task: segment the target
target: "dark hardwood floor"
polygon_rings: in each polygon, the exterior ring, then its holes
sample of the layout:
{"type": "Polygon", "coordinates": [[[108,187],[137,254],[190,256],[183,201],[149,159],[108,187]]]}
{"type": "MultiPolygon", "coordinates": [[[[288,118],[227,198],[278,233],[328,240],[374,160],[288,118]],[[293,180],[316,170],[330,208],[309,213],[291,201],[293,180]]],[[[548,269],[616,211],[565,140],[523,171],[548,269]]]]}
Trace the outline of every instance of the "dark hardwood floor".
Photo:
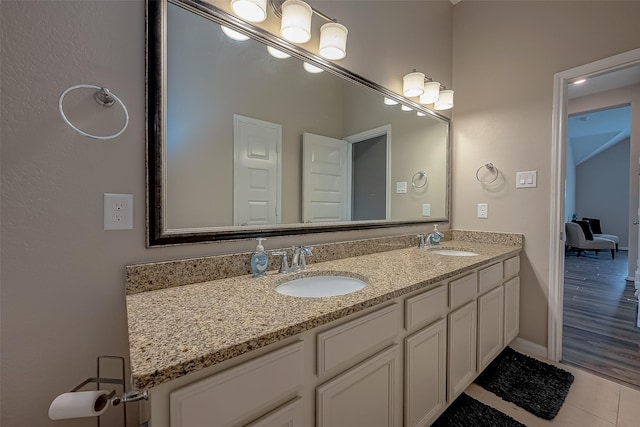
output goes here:
{"type": "Polygon", "coordinates": [[[640,328],[636,327],[638,311],[633,282],[626,282],[627,270],[627,251],[616,252],[616,259],[612,260],[609,251],[601,251],[597,256],[592,252],[577,257],[574,251],[565,256],[563,345],[563,363],[579,367],[601,376],[640,390],[640,328]]]}

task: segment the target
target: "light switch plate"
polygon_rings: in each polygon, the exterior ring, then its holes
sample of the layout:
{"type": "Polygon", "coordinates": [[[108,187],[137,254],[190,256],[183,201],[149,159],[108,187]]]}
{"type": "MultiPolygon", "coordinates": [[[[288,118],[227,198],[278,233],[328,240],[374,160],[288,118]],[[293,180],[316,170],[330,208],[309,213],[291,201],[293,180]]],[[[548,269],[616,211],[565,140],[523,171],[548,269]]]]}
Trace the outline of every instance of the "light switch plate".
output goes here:
{"type": "Polygon", "coordinates": [[[521,172],[516,172],[516,188],[533,188],[537,187],[537,171],[525,171],[521,172]]]}
{"type": "Polygon", "coordinates": [[[422,207],[422,216],[425,217],[429,217],[430,215],[430,204],[423,204],[422,207]]]}
{"type": "Polygon", "coordinates": [[[125,230],[133,228],[133,194],[122,194],[104,193],[104,230],[125,230]]]}
{"type": "Polygon", "coordinates": [[[402,194],[407,193],[407,182],[396,182],[396,193],[398,194],[402,194]]]}

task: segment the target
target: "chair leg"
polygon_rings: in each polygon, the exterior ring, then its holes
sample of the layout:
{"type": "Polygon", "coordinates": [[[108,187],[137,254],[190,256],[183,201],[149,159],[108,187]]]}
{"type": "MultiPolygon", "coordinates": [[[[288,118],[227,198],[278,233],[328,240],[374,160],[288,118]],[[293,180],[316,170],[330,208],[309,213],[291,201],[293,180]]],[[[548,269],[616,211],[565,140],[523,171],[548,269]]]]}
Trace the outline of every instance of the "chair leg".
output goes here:
{"type": "Polygon", "coordinates": [[[583,249],[577,249],[578,252],[577,257],[580,257],[582,250],[583,249]]]}
{"type": "Polygon", "coordinates": [[[615,251],[618,252],[618,243],[616,243],[615,247],[615,251]]]}
{"type": "Polygon", "coordinates": [[[615,259],[615,250],[613,249],[611,249],[611,253],[612,259],[615,259]]]}
{"type": "Polygon", "coordinates": [[[599,253],[599,250],[596,249],[595,252],[596,257],[599,253]]]}

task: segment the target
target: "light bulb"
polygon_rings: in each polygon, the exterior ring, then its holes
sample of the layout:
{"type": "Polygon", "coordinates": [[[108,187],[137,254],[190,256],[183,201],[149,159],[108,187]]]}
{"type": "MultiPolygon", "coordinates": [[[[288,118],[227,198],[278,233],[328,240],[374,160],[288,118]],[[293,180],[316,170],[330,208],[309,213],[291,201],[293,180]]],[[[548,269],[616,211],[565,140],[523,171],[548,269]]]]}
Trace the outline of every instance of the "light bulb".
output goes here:
{"type": "Polygon", "coordinates": [[[236,31],[224,26],[221,26],[222,32],[230,38],[234,40],[240,41],[244,41],[249,40],[249,37],[237,31],[236,31]]]}
{"type": "Polygon", "coordinates": [[[231,8],[237,15],[246,20],[252,22],[261,22],[265,20],[267,16],[267,0],[231,0],[231,8]]]}

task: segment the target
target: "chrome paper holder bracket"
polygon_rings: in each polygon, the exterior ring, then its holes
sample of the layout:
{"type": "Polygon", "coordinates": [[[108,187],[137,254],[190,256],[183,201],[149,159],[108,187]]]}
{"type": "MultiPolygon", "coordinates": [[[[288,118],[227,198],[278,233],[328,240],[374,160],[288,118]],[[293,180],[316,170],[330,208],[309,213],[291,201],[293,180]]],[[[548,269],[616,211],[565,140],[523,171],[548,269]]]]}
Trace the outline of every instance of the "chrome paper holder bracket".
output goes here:
{"type": "MultiPolygon", "coordinates": [[[[98,390],[101,384],[111,384],[122,387],[122,394],[117,394],[115,389],[109,393],[108,398],[112,406],[117,406],[121,403],[125,403],[134,402],[142,400],[146,400],[150,397],[148,390],[135,390],[126,391],[125,386],[125,361],[124,357],[120,356],[103,355],[96,358],[96,370],[97,376],[88,378],[69,391],[73,392],[77,392],[89,383],[95,383],[98,390]],[[107,359],[114,359],[120,361],[120,378],[109,378],[101,376],[101,368],[102,362],[107,359]]],[[[123,426],[127,427],[127,414],[126,405],[123,408],[123,426]]],[[[100,427],[100,416],[98,416],[96,422],[98,427],[100,427]]]]}

